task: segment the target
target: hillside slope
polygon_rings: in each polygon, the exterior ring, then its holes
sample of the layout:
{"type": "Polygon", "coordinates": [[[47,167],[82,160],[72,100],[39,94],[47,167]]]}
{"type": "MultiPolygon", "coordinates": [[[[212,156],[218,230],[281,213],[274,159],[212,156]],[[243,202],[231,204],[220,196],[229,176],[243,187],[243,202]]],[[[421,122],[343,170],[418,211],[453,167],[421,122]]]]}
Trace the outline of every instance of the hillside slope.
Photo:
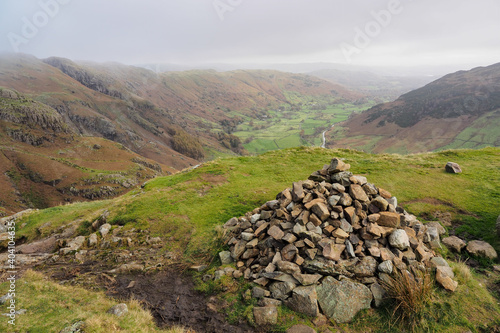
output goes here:
{"type": "Polygon", "coordinates": [[[488,146],[500,146],[500,137],[498,129],[500,122],[500,63],[485,67],[481,67],[466,71],[461,71],[447,75],[421,88],[403,95],[394,102],[378,105],[352,118],[334,133],[332,133],[335,146],[358,148],[375,152],[397,152],[404,153],[426,151],[445,148],[478,148],[488,146]]]}
{"type": "Polygon", "coordinates": [[[28,208],[45,208],[67,202],[91,200],[114,197],[124,193],[136,185],[164,172],[173,172],[174,170],[166,166],[162,166],[152,160],[148,160],[116,143],[102,138],[79,136],[64,120],[56,110],[42,103],[33,100],[12,90],[0,88],[0,185],[2,189],[0,193],[0,216],[28,208]]]}
{"type": "Polygon", "coordinates": [[[241,70],[221,73],[211,70],[198,70],[157,74],[147,69],[115,63],[74,62],[68,59],[53,57],[43,60],[27,55],[4,55],[0,60],[0,85],[19,91],[56,109],[73,128],[82,134],[104,137],[121,143],[135,152],[176,169],[182,169],[204,159],[227,154],[240,154],[245,152],[239,138],[232,135],[235,127],[242,122],[269,116],[269,112],[283,106],[296,107],[304,102],[319,99],[334,103],[352,102],[362,98],[362,94],[351,91],[339,85],[308,75],[260,70],[245,71],[241,70]]]}
{"type": "MultiPolygon", "coordinates": [[[[219,265],[216,255],[225,246],[219,241],[217,228],[234,216],[240,216],[274,199],[277,193],[291,186],[292,182],[306,179],[312,171],[319,169],[333,157],[343,158],[351,164],[351,171],[366,177],[398,198],[399,205],[425,222],[448,216],[447,234],[460,236],[467,240],[485,239],[499,249],[500,243],[494,231],[500,187],[498,172],[500,149],[459,150],[403,156],[392,154],[377,155],[342,149],[298,148],[271,152],[258,156],[221,159],[207,163],[193,170],[151,180],[142,188],[115,199],[53,207],[29,215],[18,221],[18,236],[20,240],[31,241],[69,230],[75,235],[89,236],[89,224],[106,211],[110,212],[107,220],[112,226],[112,234],[130,238],[135,234],[143,238],[133,239],[132,245],[124,247],[117,244],[101,249],[97,257],[95,250],[80,251],[78,262],[73,253],[59,256],[57,263],[37,267],[55,279],[71,279],[74,285],[99,286],[109,292],[120,280],[124,288],[133,280],[138,286],[146,276],[154,276],[158,267],[173,268],[179,272],[179,267],[212,262],[211,270],[193,274],[199,278],[214,271],[214,267],[219,265]],[[141,272],[109,273],[110,268],[132,261],[149,267],[148,274],[141,272]],[[463,170],[462,174],[449,174],[444,171],[444,165],[450,160],[459,163],[463,170]],[[146,253],[146,258],[139,257],[139,253],[146,253]],[[150,243],[156,235],[155,244],[150,243]]],[[[485,275],[475,274],[466,281],[462,280],[456,292],[436,291],[425,319],[432,327],[427,331],[458,332],[469,330],[491,332],[498,328],[500,313],[497,301],[485,287],[485,275]]],[[[38,319],[36,327],[47,325],[45,321],[70,323],[79,320],[89,320],[96,314],[84,304],[74,305],[71,296],[51,305],[56,317],[50,315],[44,308],[35,306],[44,295],[34,290],[32,295],[38,301],[19,303],[38,319]],[[87,313],[79,317],[75,309],[81,306],[87,313]]],[[[240,296],[246,291],[237,289],[236,280],[222,280],[219,284],[210,285],[206,290],[213,292],[228,291],[220,297],[227,315],[234,320],[251,318],[252,303],[248,304],[240,296]]],[[[345,328],[352,332],[400,332],[387,315],[387,308],[365,311],[356,321],[345,328]]],[[[287,317],[290,310],[283,309],[278,323],[287,329],[297,320],[311,326],[311,319],[293,314],[287,317]]],[[[18,323],[21,330],[30,325],[29,317],[20,315],[18,323]]],[[[5,282],[0,287],[5,290],[9,287],[5,282]]],[[[27,278],[28,287],[34,283],[27,278]]],[[[160,324],[166,323],[158,318],[160,324]]]]}

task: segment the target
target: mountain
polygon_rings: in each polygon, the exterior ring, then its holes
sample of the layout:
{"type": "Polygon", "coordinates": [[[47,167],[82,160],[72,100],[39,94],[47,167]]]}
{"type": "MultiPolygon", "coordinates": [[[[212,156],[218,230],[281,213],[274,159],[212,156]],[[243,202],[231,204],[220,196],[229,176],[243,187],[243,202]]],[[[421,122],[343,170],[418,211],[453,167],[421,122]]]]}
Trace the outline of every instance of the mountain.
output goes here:
{"type": "Polygon", "coordinates": [[[279,108],[295,110],[305,101],[314,104],[317,99],[333,103],[339,101],[356,101],[364,96],[343,87],[312,76],[263,70],[226,72],[220,73],[213,70],[196,70],[181,72],[156,73],[146,69],[114,63],[75,62],[68,59],[54,57],[42,60],[28,55],[1,55],[0,60],[0,88],[2,92],[0,107],[0,136],[3,155],[0,162],[2,188],[9,189],[0,194],[0,206],[10,212],[30,207],[47,207],[62,202],[112,197],[128,189],[118,184],[137,184],[160,172],[173,172],[197,165],[201,161],[219,156],[246,154],[245,148],[239,137],[232,134],[240,123],[269,118],[270,112],[279,108]],[[123,175],[100,177],[95,175],[116,173],[123,175]],[[135,169],[146,169],[134,177],[135,169]],[[55,172],[49,173],[43,166],[48,166],[55,172]]]}
{"type": "Polygon", "coordinates": [[[67,59],[53,57],[42,61],[29,55],[3,56],[0,62],[0,86],[14,89],[54,108],[63,116],[70,126],[82,134],[104,137],[121,143],[133,151],[158,162],[179,169],[196,164],[196,160],[227,154],[240,154],[245,151],[238,138],[231,135],[231,129],[245,118],[256,119],[283,105],[293,105],[299,100],[309,100],[316,97],[353,101],[362,98],[362,94],[351,91],[343,87],[309,75],[260,70],[246,71],[241,70],[221,73],[211,70],[196,70],[181,72],[156,73],[146,69],[114,63],[103,64],[84,62],[77,63],[67,59]]]}
{"type": "Polygon", "coordinates": [[[418,152],[449,148],[478,148],[488,146],[500,146],[500,135],[498,130],[500,126],[500,63],[485,67],[480,67],[467,71],[461,71],[447,75],[420,88],[403,95],[393,102],[377,105],[362,113],[354,116],[329,134],[334,136],[332,145],[357,148],[375,152],[398,152],[403,153],[418,152]]]}
{"type": "Polygon", "coordinates": [[[63,117],[54,109],[12,90],[0,88],[0,185],[2,190],[0,194],[0,216],[27,208],[43,208],[69,202],[111,198],[124,193],[139,184],[158,175],[175,170],[147,159],[127,149],[120,144],[101,138],[80,136],[65,122],[63,117]]]}

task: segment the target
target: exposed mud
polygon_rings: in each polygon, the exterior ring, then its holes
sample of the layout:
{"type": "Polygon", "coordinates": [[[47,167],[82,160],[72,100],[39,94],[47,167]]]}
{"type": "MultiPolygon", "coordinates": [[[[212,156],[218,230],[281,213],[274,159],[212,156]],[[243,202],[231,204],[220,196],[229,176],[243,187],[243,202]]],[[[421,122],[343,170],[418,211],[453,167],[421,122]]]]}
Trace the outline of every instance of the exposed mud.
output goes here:
{"type": "Polygon", "coordinates": [[[116,298],[125,300],[133,298],[142,302],[144,306],[150,310],[158,326],[164,328],[176,325],[185,327],[196,332],[224,332],[231,333],[256,332],[253,328],[243,323],[236,326],[228,324],[222,314],[218,313],[206,297],[202,294],[194,290],[194,284],[189,277],[173,270],[167,270],[156,273],[134,275],[130,274],[117,276],[116,281],[108,295],[116,298]]]}

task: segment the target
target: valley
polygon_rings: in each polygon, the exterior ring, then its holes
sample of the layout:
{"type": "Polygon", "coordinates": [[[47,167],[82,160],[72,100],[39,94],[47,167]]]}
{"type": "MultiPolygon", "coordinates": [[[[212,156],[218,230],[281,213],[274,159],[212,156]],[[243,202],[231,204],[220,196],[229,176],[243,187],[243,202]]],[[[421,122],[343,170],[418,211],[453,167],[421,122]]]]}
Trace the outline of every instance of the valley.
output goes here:
{"type": "MultiPolygon", "coordinates": [[[[461,251],[446,243],[456,238],[463,243],[487,242],[489,253],[500,251],[496,222],[498,217],[500,142],[500,73],[498,64],[454,73],[429,83],[427,77],[397,78],[364,73],[318,71],[317,76],[268,70],[198,70],[158,73],[138,67],[112,63],[77,62],[62,58],[38,59],[29,55],[0,56],[0,248],[2,261],[14,252],[18,266],[19,307],[26,311],[16,316],[19,330],[78,332],[76,326],[91,332],[119,331],[130,332],[284,332],[299,324],[317,331],[376,332],[400,332],[410,324],[418,331],[461,331],[492,332],[500,330],[499,288],[500,272],[495,258],[468,248],[461,251]],[[390,302],[377,306],[386,279],[398,279],[396,271],[409,272],[412,291],[431,278],[416,317],[403,319],[394,317],[400,310],[390,302]],[[326,284],[352,279],[363,286],[367,302],[361,312],[335,319],[324,301],[326,284]],[[15,224],[15,249],[9,248],[9,224],[15,224]],[[399,245],[392,237],[399,232],[408,239],[407,245],[399,245]],[[460,173],[446,171],[447,162],[459,163],[460,173]],[[123,317],[109,312],[115,306],[130,311],[123,317]],[[304,292],[309,305],[297,305],[304,292]]],[[[9,282],[1,282],[0,297],[9,289],[9,282]]],[[[0,321],[0,331],[8,331],[7,322],[0,321]]]]}

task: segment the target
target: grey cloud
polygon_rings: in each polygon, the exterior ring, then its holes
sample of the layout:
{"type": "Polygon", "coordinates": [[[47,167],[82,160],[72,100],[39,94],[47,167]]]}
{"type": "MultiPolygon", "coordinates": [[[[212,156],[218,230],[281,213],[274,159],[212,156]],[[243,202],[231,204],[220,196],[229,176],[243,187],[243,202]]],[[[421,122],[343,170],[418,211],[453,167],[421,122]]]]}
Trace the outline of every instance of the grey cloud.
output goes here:
{"type": "MultiPolygon", "coordinates": [[[[308,0],[145,0],[141,1],[123,0],[65,0],[70,3],[60,5],[59,12],[40,28],[38,34],[19,47],[20,51],[42,57],[53,55],[100,61],[113,60],[129,63],[162,62],[197,63],[231,61],[258,61],[278,60],[303,62],[318,61],[342,63],[346,61],[340,47],[344,43],[355,46],[356,29],[363,31],[374,20],[373,12],[385,11],[398,0],[352,1],[308,0]],[[222,13],[214,8],[214,4],[225,4],[226,11],[222,13]]],[[[500,55],[500,3],[496,0],[461,1],[401,0],[398,14],[392,15],[387,26],[380,26],[380,31],[371,38],[368,46],[362,48],[351,59],[353,63],[381,65],[395,63],[420,64],[430,57],[436,62],[449,63],[457,52],[469,55],[466,63],[486,65],[500,55]]],[[[40,2],[47,3],[63,0],[18,1],[7,0],[0,3],[0,51],[13,51],[7,36],[10,31],[22,36],[22,17],[30,19],[41,9],[40,2]]]]}

